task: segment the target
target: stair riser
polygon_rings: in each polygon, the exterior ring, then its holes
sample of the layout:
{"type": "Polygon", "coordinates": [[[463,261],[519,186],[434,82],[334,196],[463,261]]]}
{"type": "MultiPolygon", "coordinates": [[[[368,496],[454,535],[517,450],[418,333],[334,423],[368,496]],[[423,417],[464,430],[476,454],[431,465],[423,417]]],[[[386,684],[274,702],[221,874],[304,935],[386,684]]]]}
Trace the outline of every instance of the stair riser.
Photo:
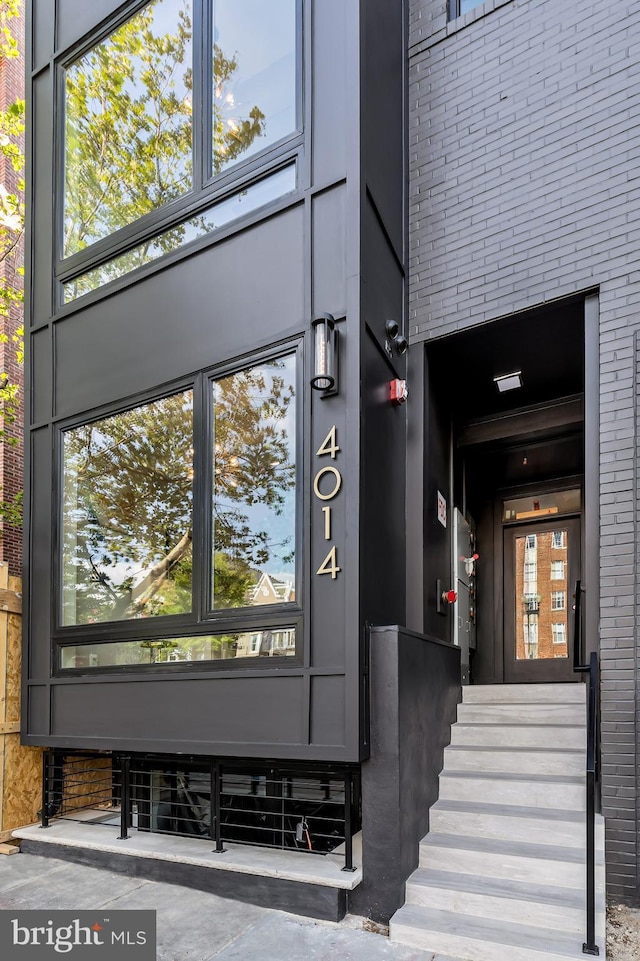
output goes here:
{"type": "Polygon", "coordinates": [[[568,749],[585,751],[586,733],[584,727],[575,728],[559,726],[548,726],[541,730],[535,727],[518,727],[501,724],[493,725],[467,725],[458,722],[451,729],[451,745],[526,748],[539,748],[542,737],[544,743],[568,749]]]}
{"type": "MultiPolygon", "coordinates": [[[[413,883],[409,880],[406,891],[406,903],[422,905],[433,909],[450,911],[460,915],[469,915],[499,921],[509,921],[517,923],[579,934],[584,935],[585,912],[583,903],[573,907],[545,904],[523,900],[453,890],[449,888],[413,883]]],[[[604,937],[604,901],[598,916],[602,922],[602,929],[598,934],[604,937]]],[[[581,890],[577,897],[584,899],[581,890]]]]}
{"type": "MultiPolygon", "coordinates": [[[[536,950],[486,941],[481,941],[455,934],[413,928],[392,920],[390,926],[390,935],[392,940],[423,950],[475,961],[568,961],[566,954],[558,954],[549,949],[550,943],[541,932],[540,950],[536,950]]],[[[582,957],[582,949],[583,935],[576,937],[575,959],[582,957]]]]}
{"type": "Polygon", "coordinates": [[[585,703],[586,695],[586,686],[579,683],[550,685],[545,684],[515,685],[475,685],[463,687],[463,703],[543,703],[547,704],[551,701],[556,701],[562,703],[585,703]]]}
{"type": "Polygon", "coordinates": [[[510,781],[486,779],[479,777],[448,777],[444,771],[440,778],[440,798],[449,800],[472,801],[494,803],[502,805],[512,805],[578,811],[585,811],[585,791],[583,785],[529,781],[510,781]]]}
{"type": "Polygon", "coordinates": [[[503,704],[499,705],[462,703],[458,705],[457,720],[461,722],[470,722],[516,724],[559,725],[565,724],[576,725],[585,725],[586,713],[584,705],[543,704],[503,704]]]}
{"type": "Polygon", "coordinates": [[[441,833],[456,835],[552,845],[556,844],[576,848],[583,848],[585,841],[585,826],[578,822],[557,822],[541,819],[440,810],[435,806],[430,812],[429,830],[431,834],[441,833]]]}
{"type": "Polygon", "coordinates": [[[585,871],[584,864],[480,851],[471,851],[421,843],[420,848],[419,861],[420,867],[450,872],[458,872],[469,875],[490,877],[559,887],[578,888],[584,883],[585,871]]]}
{"type": "Polygon", "coordinates": [[[579,776],[585,772],[585,758],[583,754],[577,753],[560,754],[542,751],[535,751],[531,754],[515,751],[493,751],[489,750],[475,751],[451,750],[447,748],[444,753],[444,770],[510,773],[519,773],[537,775],[558,775],[579,776]]]}

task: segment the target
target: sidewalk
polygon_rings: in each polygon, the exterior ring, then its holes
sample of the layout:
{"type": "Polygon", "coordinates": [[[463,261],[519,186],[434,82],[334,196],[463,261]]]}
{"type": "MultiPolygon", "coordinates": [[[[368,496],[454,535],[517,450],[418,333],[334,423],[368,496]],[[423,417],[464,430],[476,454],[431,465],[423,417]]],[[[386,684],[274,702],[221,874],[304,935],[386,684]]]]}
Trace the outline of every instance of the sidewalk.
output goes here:
{"type": "Polygon", "coordinates": [[[81,910],[110,907],[114,909],[153,909],[157,911],[158,961],[320,961],[447,961],[440,956],[391,943],[387,938],[361,930],[361,919],[351,917],[339,924],[312,921],[170,884],[130,878],[101,869],[34,855],[0,856],[0,909],[74,909],[81,910]]]}

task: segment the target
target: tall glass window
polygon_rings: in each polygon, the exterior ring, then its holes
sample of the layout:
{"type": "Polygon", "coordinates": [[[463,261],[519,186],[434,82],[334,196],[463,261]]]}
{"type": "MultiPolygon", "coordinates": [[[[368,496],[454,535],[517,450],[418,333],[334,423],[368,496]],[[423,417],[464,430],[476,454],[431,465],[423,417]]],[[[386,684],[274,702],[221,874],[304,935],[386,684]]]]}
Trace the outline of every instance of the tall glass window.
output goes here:
{"type": "Polygon", "coordinates": [[[63,432],[62,577],[62,625],[88,624],[190,612],[192,605],[193,392],[187,391],[63,432]]]}
{"type": "Polygon", "coordinates": [[[192,188],[192,0],[154,0],[65,70],[65,167],[63,256],[69,256],[167,203],[192,188]]]}
{"type": "MultiPolygon", "coordinates": [[[[261,151],[291,137],[299,130],[300,94],[298,0],[209,0],[203,7],[193,0],[152,0],[100,42],[68,64],[64,70],[65,129],[63,217],[61,227],[61,259],[68,258],[173,201],[172,214],[181,209],[193,220],[192,200],[197,191],[204,192],[200,208],[209,207],[218,194],[207,182],[261,151]],[[210,9],[210,25],[203,15],[204,6],[210,9]]],[[[184,227],[174,222],[150,240],[141,236],[144,257],[148,246],[154,246],[154,257],[173,249],[184,227]]],[[[224,196],[232,178],[224,178],[224,196]]],[[[249,174],[242,174],[244,188],[249,174]]]]}
{"type": "Polygon", "coordinates": [[[295,355],[289,355],[250,368],[215,381],[212,386],[213,426],[213,499],[212,592],[214,609],[285,603],[295,601],[294,572],[295,546],[295,451],[296,425],[295,394],[295,355]]]}
{"type": "Polygon", "coordinates": [[[287,136],[296,129],[296,0],[213,0],[213,174],[217,174],[237,161],[247,157],[287,136]]]}

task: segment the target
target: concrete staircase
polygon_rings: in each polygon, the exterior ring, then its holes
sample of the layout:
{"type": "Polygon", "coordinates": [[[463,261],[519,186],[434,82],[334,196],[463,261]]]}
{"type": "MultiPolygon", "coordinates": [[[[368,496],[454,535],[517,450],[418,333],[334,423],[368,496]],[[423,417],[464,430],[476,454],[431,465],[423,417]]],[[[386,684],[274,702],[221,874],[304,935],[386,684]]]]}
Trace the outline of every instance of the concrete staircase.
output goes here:
{"type": "MultiPolygon", "coordinates": [[[[420,844],[419,867],[407,881],[406,902],[390,920],[391,940],[468,961],[563,961],[587,957],[581,952],[585,936],[585,805],[586,685],[576,684],[465,686],[440,779],[439,799],[430,811],[430,831],[420,844]]],[[[602,817],[596,820],[597,939],[601,958],[605,958],[604,829],[602,817]]]]}

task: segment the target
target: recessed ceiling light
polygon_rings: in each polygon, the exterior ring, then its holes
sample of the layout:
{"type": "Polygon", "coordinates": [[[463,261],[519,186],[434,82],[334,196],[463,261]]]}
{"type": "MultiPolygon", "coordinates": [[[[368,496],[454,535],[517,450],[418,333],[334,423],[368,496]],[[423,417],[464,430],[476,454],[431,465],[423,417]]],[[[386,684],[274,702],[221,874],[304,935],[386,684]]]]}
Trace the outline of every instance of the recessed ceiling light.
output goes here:
{"type": "Polygon", "coordinates": [[[521,370],[506,374],[494,377],[493,379],[500,393],[515,389],[522,387],[522,383],[521,370]]]}

